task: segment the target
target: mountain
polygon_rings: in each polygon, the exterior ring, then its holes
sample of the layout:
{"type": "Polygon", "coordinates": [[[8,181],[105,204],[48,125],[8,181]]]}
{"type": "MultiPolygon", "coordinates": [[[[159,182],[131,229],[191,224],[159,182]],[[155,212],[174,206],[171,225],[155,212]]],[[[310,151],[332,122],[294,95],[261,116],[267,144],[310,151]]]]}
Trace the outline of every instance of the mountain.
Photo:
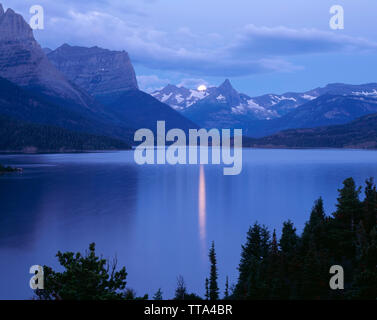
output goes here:
{"type": "Polygon", "coordinates": [[[5,78],[18,85],[51,96],[69,101],[74,104],[89,108],[93,102],[89,95],[70,83],[48,60],[43,50],[34,38],[32,29],[21,16],[9,8],[5,13],[0,3],[0,77],[5,78]]]}
{"type": "MultiPolygon", "coordinates": [[[[265,109],[270,112],[259,113],[257,118],[267,120],[281,117],[295,109],[325,94],[340,95],[356,95],[370,97],[377,97],[377,83],[357,85],[351,85],[339,83],[329,84],[329,85],[301,93],[297,92],[290,92],[282,94],[267,94],[255,97],[250,97],[245,94],[241,95],[245,98],[241,102],[241,108],[237,108],[239,105],[233,105],[234,108],[233,113],[242,112],[246,115],[245,110],[251,107],[255,109],[263,110],[265,109]]],[[[202,100],[215,92],[217,88],[213,87],[207,89],[206,92],[169,85],[161,90],[153,92],[152,95],[161,101],[168,104],[175,109],[184,113],[188,112],[188,108],[194,107],[196,103],[202,100]]]]}
{"type": "Polygon", "coordinates": [[[262,95],[262,96],[252,98],[253,102],[268,109],[277,113],[281,117],[293,110],[325,94],[338,95],[355,95],[371,97],[377,97],[377,84],[375,83],[359,85],[351,85],[339,83],[329,84],[322,88],[318,88],[308,91],[302,93],[292,92],[285,93],[281,95],[273,94],[262,95]]]}
{"type": "Polygon", "coordinates": [[[118,96],[109,95],[107,96],[102,96],[99,100],[102,104],[106,106],[106,111],[111,114],[119,120],[128,119],[128,123],[134,128],[147,128],[156,131],[157,121],[165,121],[167,130],[179,128],[186,132],[190,129],[198,128],[198,126],[173,109],[169,106],[159,101],[150,95],[139,90],[129,90],[118,96]]]}
{"type": "Polygon", "coordinates": [[[129,145],[122,141],[106,137],[92,135],[83,133],[79,133],[66,130],[58,127],[34,124],[21,121],[0,115],[0,152],[58,152],[100,150],[110,150],[129,149],[129,145]]]}
{"type": "Polygon", "coordinates": [[[45,54],[47,55],[53,51],[52,49],[48,48],[44,48],[42,49],[45,54]]]}
{"type": "Polygon", "coordinates": [[[249,96],[237,92],[232,86],[228,79],[218,87],[210,87],[203,91],[192,89],[188,89],[184,87],[178,87],[170,84],[161,90],[156,91],[150,94],[160,101],[168,104],[175,109],[180,111],[181,113],[200,122],[212,121],[211,119],[207,119],[203,116],[200,117],[195,115],[195,113],[206,112],[206,105],[211,105],[212,109],[211,113],[213,117],[216,104],[220,112],[223,116],[227,108],[230,113],[237,114],[251,115],[252,118],[262,118],[262,119],[276,116],[267,111],[262,107],[258,106],[251,101],[249,96]]]}
{"type": "Polygon", "coordinates": [[[285,116],[276,120],[288,128],[301,127],[311,127],[346,123],[364,115],[377,112],[377,99],[361,96],[342,96],[329,94],[325,94],[312,101],[289,113],[285,116]]]}
{"type": "Polygon", "coordinates": [[[98,48],[71,47],[66,44],[51,53],[57,60],[62,70],[58,70],[53,63],[49,61],[43,50],[34,38],[32,30],[22,17],[9,8],[5,14],[1,6],[0,13],[0,114],[18,120],[44,125],[57,126],[72,131],[120,139],[128,143],[133,143],[133,134],[136,129],[149,127],[155,128],[158,120],[168,120],[168,127],[189,129],[198,127],[167,105],[138,90],[133,68],[127,54],[123,52],[114,52],[98,48]],[[90,90],[91,95],[84,90],[90,90]],[[63,58],[67,52],[67,59],[63,58]]]}
{"type": "Polygon", "coordinates": [[[318,88],[307,92],[306,94],[314,96],[320,96],[325,94],[340,95],[355,95],[362,96],[377,97],[377,83],[372,83],[357,85],[352,85],[340,83],[332,83],[334,84],[329,84],[323,88],[318,88]]]}
{"type": "Polygon", "coordinates": [[[247,127],[248,122],[256,120],[267,120],[279,118],[299,106],[318,97],[318,94],[309,95],[308,93],[287,93],[282,95],[270,94],[252,98],[248,95],[237,92],[232,86],[228,79],[218,87],[211,87],[204,91],[169,85],[162,89],[151,94],[160,101],[168,104],[188,118],[204,127],[219,127],[242,128],[247,127]]]}
{"type": "Polygon", "coordinates": [[[245,135],[256,137],[266,136],[286,129],[303,128],[310,128],[322,126],[342,124],[352,121],[359,117],[377,112],[377,99],[371,97],[367,95],[357,95],[349,96],[325,94],[297,108],[280,118],[269,121],[250,122],[244,132],[245,135]]]}
{"type": "MultiPolygon", "coordinates": [[[[257,118],[265,119],[269,119],[281,116],[303,104],[318,97],[319,93],[311,92],[314,95],[310,95],[307,93],[286,93],[282,95],[272,94],[268,94],[252,98],[245,94],[237,93],[241,97],[235,101],[238,102],[228,106],[231,108],[235,108],[232,113],[239,114],[246,114],[248,109],[258,110],[262,111],[266,109],[267,111],[257,113],[257,118]]],[[[178,87],[170,84],[165,87],[150,94],[162,102],[169,104],[171,107],[184,113],[197,103],[211,95],[217,94],[216,98],[223,93],[219,92],[219,88],[228,86],[231,86],[230,81],[226,80],[220,87],[211,87],[204,91],[194,90],[196,89],[188,89],[184,87],[178,87]]],[[[234,97],[235,90],[232,86],[233,96],[234,97]]],[[[224,104],[225,100],[222,101],[224,104]]]]}
{"type": "Polygon", "coordinates": [[[100,96],[110,94],[118,94],[128,90],[137,90],[138,86],[134,69],[127,52],[123,51],[112,51],[96,47],[88,48],[84,47],[72,46],[65,44],[53,51],[48,53],[48,59],[71,81],[81,88],[85,89],[89,93],[94,96],[100,96]]]}
{"type": "Polygon", "coordinates": [[[252,102],[256,105],[267,109],[272,112],[276,113],[277,117],[281,117],[304,104],[319,97],[319,94],[315,92],[297,93],[293,92],[289,92],[281,95],[275,94],[268,94],[256,97],[250,98],[252,102]]]}
{"type": "Polygon", "coordinates": [[[108,136],[130,142],[134,130],[125,123],[120,121],[104,111],[104,108],[82,89],[67,80],[63,74],[55,68],[47,58],[41,47],[34,38],[32,30],[22,17],[9,8],[5,13],[0,4],[0,114],[18,120],[44,125],[57,126],[72,131],[103,136],[108,136]]]}
{"type": "Polygon", "coordinates": [[[216,88],[211,87],[204,91],[194,89],[190,89],[183,87],[178,87],[174,85],[169,84],[164,88],[154,92],[150,94],[160,101],[169,105],[176,110],[183,110],[190,107],[197,102],[203,99],[212,93],[216,88]]]}
{"type": "Polygon", "coordinates": [[[237,92],[232,86],[229,80],[227,80],[217,88],[212,88],[208,95],[191,106],[181,111],[181,113],[189,119],[203,127],[208,128],[226,128],[243,127],[245,122],[253,120],[259,120],[279,117],[276,113],[254,103],[249,96],[237,92]]]}
{"type": "Polygon", "coordinates": [[[350,123],[333,126],[328,126],[306,129],[286,130],[264,138],[256,139],[244,138],[244,147],[283,148],[348,148],[373,149],[377,149],[377,114],[371,114],[358,119],[350,123]]]}
{"type": "Polygon", "coordinates": [[[96,101],[102,105],[105,113],[120,122],[125,123],[130,127],[136,129],[143,128],[156,129],[157,121],[162,120],[166,121],[166,128],[180,128],[184,130],[194,129],[198,126],[187,119],[168,105],[159,101],[153,97],[139,90],[136,79],[133,67],[126,52],[121,52],[111,51],[95,47],[91,48],[79,47],[72,47],[68,45],[64,45],[47,55],[48,57],[61,72],[78,86],[82,87],[95,97],[96,101]]]}
{"type": "Polygon", "coordinates": [[[114,118],[110,122],[110,117],[104,113],[95,113],[90,110],[84,109],[72,109],[63,104],[51,101],[51,98],[42,94],[33,92],[20,87],[9,81],[0,77],[0,115],[10,117],[17,120],[47,125],[58,126],[73,131],[91,133],[97,135],[104,135],[114,137],[125,141],[130,142],[134,129],[125,126],[114,118]]]}

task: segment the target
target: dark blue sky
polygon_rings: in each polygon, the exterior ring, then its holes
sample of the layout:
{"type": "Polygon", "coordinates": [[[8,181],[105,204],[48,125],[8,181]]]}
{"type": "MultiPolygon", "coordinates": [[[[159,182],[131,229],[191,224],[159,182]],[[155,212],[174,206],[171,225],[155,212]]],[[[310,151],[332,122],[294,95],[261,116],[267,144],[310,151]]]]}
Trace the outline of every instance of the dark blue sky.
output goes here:
{"type": "Polygon", "coordinates": [[[270,92],[281,93],[288,91],[304,91],[333,82],[360,83],[377,82],[377,65],[376,61],[377,41],[377,0],[263,0],[124,0],[60,1],[54,0],[4,0],[4,8],[11,7],[28,19],[30,5],[41,4],[45,10],[45,30],[36,31],[35,35],[42,45],[53,49],[65,42],[74,45],[92,46],[97,45],[105,48],[128,51],[135,66],[141,88],[148,90],[161,87],[168,83],[196,86],[201,83],[216,85],[229,77],[237,89],[250,95],[257,95],[270,92]],[[336,4],[343,5],[345,12],[345,29],[336,31],[329,29],[330,7],[336,4]]]}

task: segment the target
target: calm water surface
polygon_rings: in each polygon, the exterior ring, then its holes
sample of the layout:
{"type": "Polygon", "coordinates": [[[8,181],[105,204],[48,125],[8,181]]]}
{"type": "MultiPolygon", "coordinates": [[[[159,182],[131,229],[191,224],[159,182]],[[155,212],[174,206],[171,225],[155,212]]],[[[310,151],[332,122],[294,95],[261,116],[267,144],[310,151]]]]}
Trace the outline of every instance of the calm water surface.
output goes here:
{"type": "Polygon", "coordinates": [[[28,284],[30,276],[28,272],[31,265],[48,265],[57,268],[56,251],[84,251],[90,242],[96,242],[98,251],[108,258],[117,257],[119,265],[126,266],[128,274],[128,286],[136,290],[138,294],[153,294],[161,286],[165,298],[171,298],[174,293],[177,275],[182,275],[185,279],[189,290],[203,295],[205,278],[209,272],[207,253],[211,241],[215,240],[218,257],[221,291],[227,274],[232,282],[236,281],[240,251],[249,225],[256,221],[280,230],[283,221],[291,219],[300,231],[308,218],[313,203],[319,196],[323,196],[328,215],[333,211],[338,189],[345,178],[352,176],[361,185],[367,177],[377,176],[377,152],[370,151],[300,150],[243,150],[243,170],[240,176],[224,176],[220,166],[138,166],[134,164],[132,151],[108,153],[36,155],[14,155],[0,156],[0,163],[24,167],[24,173],[0,176],[0,292],[0,299],[24,299],[33,296],[28,284]]]}

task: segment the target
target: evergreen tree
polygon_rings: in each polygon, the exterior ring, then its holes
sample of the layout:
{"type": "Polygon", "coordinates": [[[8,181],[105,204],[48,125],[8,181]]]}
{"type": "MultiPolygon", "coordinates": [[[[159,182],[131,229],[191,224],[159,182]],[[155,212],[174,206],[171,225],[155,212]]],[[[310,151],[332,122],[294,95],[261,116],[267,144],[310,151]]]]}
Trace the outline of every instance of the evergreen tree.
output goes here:
{"type": "Polygon", "coordinates": [[[235,297],[239,299],[259,299],[265,296],[267,285],[264,278],[264,272],[263,263],[268,255],[270,242],[269,244],[270,236],[268,230],[265,226],[260,226],[257,222],[248,230],[246,244],[242,246],[241,260],[238,268],[239,272],[239,277],[234,293],[235,297]]]}
{"type": "Polygon", "coordinates": [[[369,178],[371,179],[366,180],[365,194],[365,198],[363,204],[363,218],[362,218],[365,229],[367,233],[370,233],[376,223],[377,219],[377,194],[376,187],[374,183],[374,178],[369,178]]]}
{"type": "Polygon", "coordinates": [[[153,299],[154,300],[156,301],[163,300],[162,291],[160,287],[157,292],[154,294],[153,299]]]}
{"type": "Polygon", "coordinates": [[[276,232],[276,231],[274,228],[273,235],[271,243],[270,255],[277,256],[279,251],[278,246],[276,232]]]}
{"type": "MultiPolygon", "coordinates": [[[[300,238],[296,233],[296,229],[291,221],[284,222],[280,240],[278,243],[275,229],[270,241],[270,234],[267,228],[256,223],[247,232],[246,242],[242,247],[238,281],[229,294],[229,280],[226,276],[224,299],[232,298],[239,299],[332,299],[344,298],[377,300],[377,191],[372,178],[366,181],[365,198],[361,203],[359,198],[360,188],[356,188],[354,181],[350,178],[344,181],[344,186],[339,191],[337,209],[332,218],[325,216],[322,198],[316,201],[300,238]],[[345,273],[345,290],[332,291],[329,287],[329,267],[336,264],[343,266],[345,273]]],[[[96,256],[95,245],[91,244],[88,252],[84,255],[69,252],[57,254],[60,263],[65,269],[63,273],[56,272],[48,267],[44,267],[45,281],[45,290],[36,290],[37,296],[42,299],[68,299],[72,300],[103,299],[122,299],[131,300],[148,299],[148,295],[137,297],[135,291],[126,287],[126,268],[116,271],[116,261],[111,265],[105,260],[96,256]]],[[[205,280],[205,299],[210,300],[219,300],[218,275],[215,247],[213,242],[209,251],[210,269],[210,277],[205,280]]],[[[178,276],[175,296],[176,300],[202,300],[197,294],[187,292],[183,276],[178,276]]],[[[162,300],[162,292],[160,288],[154,295],[153,300],[162,300]]]]}
{"type": "Polygon", "coordinates": [[[296,233],[296,229],[293,224],[294,223],[289,220],[288,221],[283,223],[282,235],[279,243],[281,250],[282,254],[286,256],[286,257],[290,257],[294,256],[297,252],[298,247],[299,243],[299,238],[296,233]]]}
{"type": "Polygon", "coordinates": [[[300,248],[299,266],[300,270],[299,275],[299,280],[297,286],[299,297],[306,299],[318,299],[328,296],[329,269],[331,265],[340,263],[331,262],[334,258],[333,252],[337,250],[337,242],[330,237],[333,237],[331,229],[329,225],[329,218],[327,218],[325,213],[322,198],[319,198],[314,204],[309,220],[305,225],[301,240],[300,248]]]}
{"type": "Polygon", "coordinates": [[[184,300],[186,299],[187,291],[186,285],[184,279],[180,274],[177,278],[177,288],[176,288],[174,300],[184,300]]]}
{"type": "Polygon", "coordinates": [[[361,224],[358,233],[358,239],[359,255],[358,253],[357,267],[349,297],[355,299],[360,299],[377,300],[377,228],[375,225],[368,236],[361,224]]]}
{"type": "Polygon", "coordinates": [[[212,245],[209,252],[210,265],[211,265],[210,269],[209,290],[209,299],[212,300],[218,300],[219,298],[219,290],[217,280],[218,279],[217,264],[216,258],[215,247],[214,242],[212,242],[212,245]]]}
{"type": "Polygon", "coordinates": [[[224,298],[225,299],[229,299],[229,280],[227,275],[225,285],[224,298]]]}
{"type": "Polygon", "coordinates": [[[268,284],[269,292],[267,296],[270,299],[277,299],[282,298],[283,290],[283,282],[281,266],[281,258],[278,246],[276,231],[274,230],[270,248],[269,254],[266,260],[266,280],[268,284]]]}
{"type": "Polygon", "coordinates": [[[135,290],[131,288],[128,288],[125,290],[125,294],[124,299],[127,300],[136,300],[137,295],[135,290]]]}
{"type": "Polygon", "coordinates": [[[316,249],[318,247],[323,247],[323,238],[325,225],[326,217],[323,205],[323,201],[320,197],[315,203],[313,208],[311,212],[309,221],[305,225],[304,230],[302,236],[302,248],[303,252],[307,252],[310,245],[314,245],[316,249]]]}
{"type": "Polygon", "coordinates": [[[124,291],[126,286],[126,281],[127,273],[124,267],[118,271],[116,270],[117,266],[117,261],[115,260],[111,263],[97,256],[95,250],[95,243],[89,244],[89,251],[85,254],[69,252],[64,253],[58,252],[57,255],[60,265],[64,268],[64,272],[54,272],[51,267],[44,266],[44,290],[37,290],[36,294],[40,299],[47,300],[104,300],[125,299],[124,291]]]}
{"type": "Polygon", "coordinates": [[[323,204],[323,200],[321,196],[315,203],[310,216],[308,227],[309,229],[313,229],[324,222],[326,217],[323,204]]]}
{"type": "Polygon", "coordinates": [[[316,250],[314,246],[310,246],[309,250],[307,252],[304,257],[303,262],[301,275],[299,287],[299,297],[302,299],[317,299],[326,298],[329,288],[328,282],[329,280],[329,269],[327,263],[325,263],[321,256],[321,254],[316,250]]]}
{"type": "Polygon", "coordinates": [[[142,297],[138,297],[135,290],[131,289],[132,288],[127,288],[125,291],[124,295],[124,299],[127,300],[147,300],[149,299],[148,294],[146,294],[142,297]]]}
{"type": "Polygon", "coordinates": [[[205,283],[205,299],[208,300],[209,300],[210,297],[209,292],[209,282],[208,278],[206,278],[205,283]]]}
{"type": "Polygon", "coordinates": [[[330,255],[335,259],[336,264],[342,265],[347,270],[347,274],[352,273],[352,264],[355,263],[356,251],[356,232],[360,221],[361,221],[363,209],[362,204],[359,199],[360,192],[360,188],[357,188],[353,179],[348,177],[343,183],[343,188],[338,190],[339,194],[336,212],[332,215],[335,217],[331,221],[331,231],[329,235],[331,239],[328,244],[331,251],[330,255]]]}
{"type": "Polygon", "coordinates": [[[279,243],[281,250],[281,271],[283,280],[282,285],[282,297],[287,298],[297,298],[298,282],[297,276],[299,273],[301,261],[299,254],[300,239],[296,232],[293,222],[289,220],[283,223],[282,235],[279,243]]]}
{"type": "Polygon", "coordinates": [[[185,295],[185,300],[189,300],[191,301],[198,300],[196,301],[204,300],[201,297],[194,293],[190,293],[185,295]]]}
{"type": "Polygon", "coordinates": [[[361,219],[361,204],[359,198],[361,188],[356,188],[353,178],[347,178],[343,183],[343,188],[338,190],[339,194],[336,213],[335,211],[334,216],[338,222],[342,223],[344,227],[351,231],[355,231],[355,229],[361,219]]]}

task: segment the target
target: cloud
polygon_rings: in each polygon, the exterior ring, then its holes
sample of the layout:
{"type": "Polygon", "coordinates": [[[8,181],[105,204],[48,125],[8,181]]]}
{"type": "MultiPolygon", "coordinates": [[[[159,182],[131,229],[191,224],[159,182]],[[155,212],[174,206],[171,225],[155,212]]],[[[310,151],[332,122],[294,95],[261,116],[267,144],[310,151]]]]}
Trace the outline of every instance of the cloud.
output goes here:
{"type": "Polygon", "coordinates": [[[234,54],[242,55],[249,54],[257,55],[278,56],[297,55],[338,52],[348,52],[377,50],[377,43],[361,38],[357,38],[349,36],[336,32],[321,31],[316,29],[291,29],[283,26],[271,28],[265,27],[259,27],[252,25],[248,25],[238,35],[235,42],[229,47],[229,51],[234,54]]]}
{"type": "MultiPolygon", "coordinates": [[[[157,90],[161,90],[166,85],[177,82],[171,79],[162,78],[155,74],[153,75],[145,75],[137,76],[137,78],[140,89],[146,92],[152,92],[157,90]]],[[[200,85],[205,85],[208,87],[213,86],[207,81],[201,78],[184,78],[176,85],[179,87],[183,87],[196,89],[200,85]]]]}
{"type": "Polygon", "coordinates": [[[211,86],[210,83],[203,79],[199,78],[185,78],[181,80],[181,81],[177,86],[179,87],[194,88],[196,89],[198,86],[203,85],[210,87],[211,86]]]}
{"type": "MultiPolygon", "coordinates": [[[[131,15],[146,17],[147,15],[143,7],[138,5],[138,2],[131,0],[96,0],[88,1],[66,0],[62,1],[50,0],[40,0],[36,3],[45,9],[47,15],[51,15],[64,16],[68,10],[74,9],[74,10],[82,12],[93,11],[93,10],[121,15],[125,17],[131,15]]],[[[10,0],[12,1],[2,0],[4,7],[8,6],[24,14],[28,14],[31,6],[36,4],[35,0],[10,0]]],[[[143,3],[151,3],[155,0],[144,0],[143,3]]]]}
{"type": "MultiPolygon", "coordinates": [[[[128,51],[133,62],[149,69],[169,71],[186,75],[186,77],[228,77],[247,76],[253,74],[276,72],[289,72],[303,68],[290,62],[290,56],[336,52],[357,52],[377,49],[377,44],[368,40],[347,36],[337,32],[330,32],[313,29],[292,29],[285,27],[259,27],[252,25],[248,25],[234,33],[232,38],[228,40],[225,36],[212,32],[199,34],[184,26],[175,30],[161,30],[146,23],[142,23],[143,18],[136,19],[127,19],[123,11],[115,12],[121,5],[121,0],[97,1],[84,5],[72,0],[67,0],[67,8],[57,6],[49,0],[44,0],[43,3],[51,3],[51,7],[56,8],[46,16],[46,30],[36,33],[43,46],[55,47],[63,43],[69,43],[73,45],[93,46],[97,45],[108,49],[128,51]]],[[[131,4],[125,4],[129,9],[126,14],[143,15],[143,11],[131,4]]]]}
{"type": "Polygon", "coordinates": [[[296,69],[290,63],[279,58],[271,58],[251,57],[240,60],[234,58],[226,47],[208,45],[211,40],[216,42],[220,39],[211,34],[208,38],[204,35],[195,37],[191,34],[185,37],[189,30],[183,28],[178,32],[168,33],[163,31],[134,24],[104,12],[94,11],[83,13],[71,9],[65,17],[51,17],[47,22],[50,38],[44,40],[49,41],[57,39],[75,45],[82,45],[91,46],[98,45],[109,49],[122,50],[126,49],[130,54],[132,61],[151,69],[168,70],[192,75],[219,76],[236,76],[275,71],[287,71],[296,69]],[[206,44],[198,47],[198,39],[206,44]],[[194,38],[192,42],[189,38],[194,38]],[[181,45],[184,41],[185,45],[181,45]]]}
{"type": "Polygon", "coordinates": [[[137,76],[138,83],[141,90],[148,92],[153,92],[153,91],[162,89],[165,86],[170,83],[170,79],[163,79],[159,77],[156,75],[140,75],[142,76],[137,76]]]}

